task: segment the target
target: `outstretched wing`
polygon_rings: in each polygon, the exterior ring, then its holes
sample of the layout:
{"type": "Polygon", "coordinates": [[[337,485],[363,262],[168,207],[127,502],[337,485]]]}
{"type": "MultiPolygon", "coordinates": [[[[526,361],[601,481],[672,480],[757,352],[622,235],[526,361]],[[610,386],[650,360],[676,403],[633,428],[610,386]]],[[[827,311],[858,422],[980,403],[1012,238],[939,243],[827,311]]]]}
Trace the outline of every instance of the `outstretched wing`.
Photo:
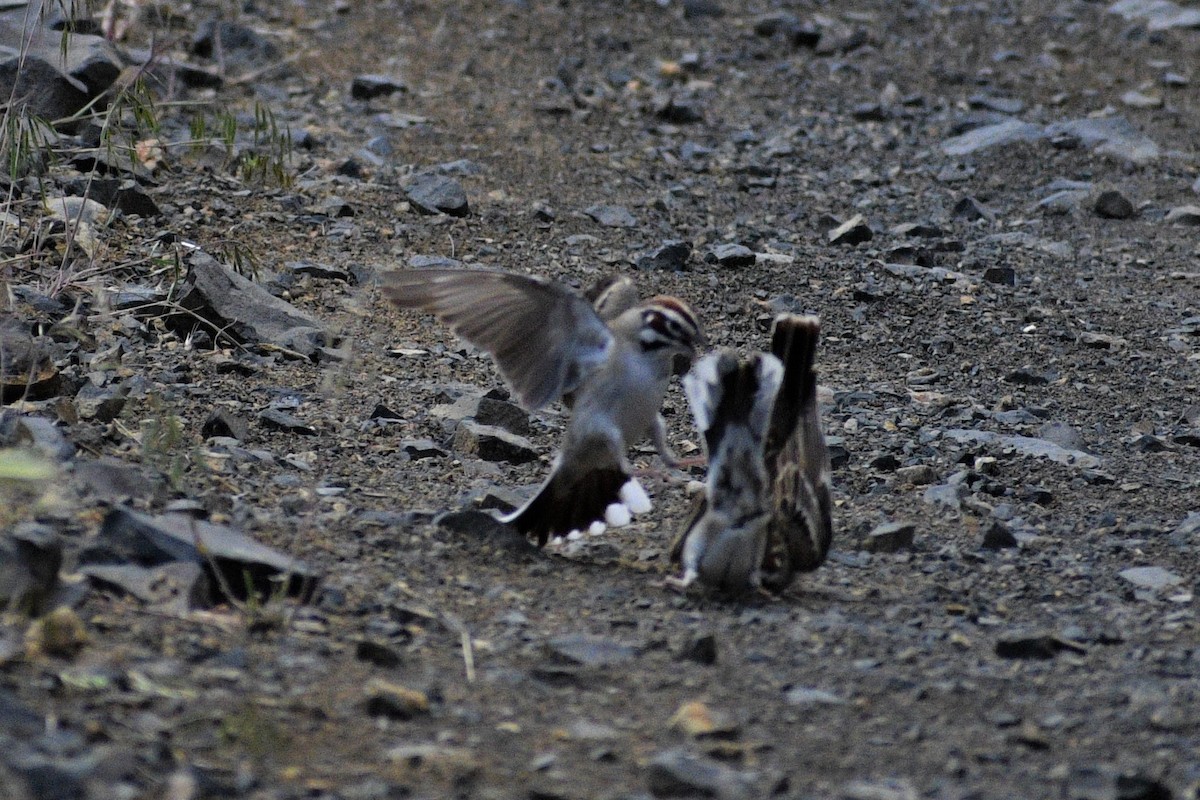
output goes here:
{"type": "Polygon", "coordinates": [[[462,338],[491,355],[522,406],[532,411],[577,388],[584,378],[606,360],[613,346],[613,335],[588,302],[561,285],[540,278],[497,271],[440,269],[397,270],[384,273],[380,279],[383,294],[399,307],[420,309],[433,313],[462,338]]]}

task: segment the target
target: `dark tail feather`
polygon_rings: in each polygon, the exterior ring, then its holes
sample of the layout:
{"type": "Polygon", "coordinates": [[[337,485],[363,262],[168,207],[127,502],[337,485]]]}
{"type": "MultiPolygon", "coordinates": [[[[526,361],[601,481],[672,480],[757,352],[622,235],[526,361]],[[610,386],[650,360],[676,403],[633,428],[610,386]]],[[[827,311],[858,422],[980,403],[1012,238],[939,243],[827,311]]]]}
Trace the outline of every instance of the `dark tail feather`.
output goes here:
{"type": "Polygon", "coordinates": [[[814,367],[816,351],[820,332],[820,321],[816,316],[778,315],[773,326],[771,351],[783,364],[783,380],[776,397],[768,432],[765,450],[769,467],[774,464],[775,458],[794,431],[805,410],[816,405],[817,382],[814,367]]]}
{"type": "Polygon", "coordinates": [[[574,530],[586,531],[594,521],[604,520],[607,506],[620,500],[620,489],[630,478],[621,468],[611,467],[590,470],[570,480],[557,469],[533,498],[520,509],[503,519],[524,535],[536,537],[539,546],[544,546],[552,536],[565,535],[574,530]]]}

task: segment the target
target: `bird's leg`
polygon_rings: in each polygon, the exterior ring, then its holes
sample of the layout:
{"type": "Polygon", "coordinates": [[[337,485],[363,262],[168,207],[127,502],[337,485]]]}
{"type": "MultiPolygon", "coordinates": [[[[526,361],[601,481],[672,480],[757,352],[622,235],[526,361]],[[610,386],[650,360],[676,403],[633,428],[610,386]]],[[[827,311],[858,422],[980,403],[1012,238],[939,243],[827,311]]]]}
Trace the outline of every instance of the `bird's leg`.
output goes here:
{"type": "Polygon", "coordinates": [[[704,455],[681,458],[677,456],[667,442],[667,431],[665,419],[660,413],[655,415],[655,421],[651,432],[653,446],[667,467],[671,469],[682,469],[694,466],[703,466],[706,462],[704,455]]]}

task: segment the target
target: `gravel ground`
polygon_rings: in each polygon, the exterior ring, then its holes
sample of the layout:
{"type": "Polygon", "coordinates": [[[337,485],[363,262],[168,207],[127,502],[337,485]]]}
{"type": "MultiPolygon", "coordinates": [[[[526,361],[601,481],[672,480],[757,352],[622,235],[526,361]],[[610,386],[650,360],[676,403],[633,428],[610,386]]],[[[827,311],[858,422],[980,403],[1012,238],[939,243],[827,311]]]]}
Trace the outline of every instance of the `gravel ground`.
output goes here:
{"type": "MultiPolygon", "coordinates": [[[[49,497],[13,496],[0,524],[39,522],[63,543],[62,574],[80,631],[53,646],[54,627],[10,613],[0,629],[0,729],[13,731],[0,766],[0,797],[27,798],[614,798],[656,796],[852,798],[1200,798],[1200,643],[1194,594],[1200,569],[1200,221],[1198,168],[1200,32],[1091,2],[752,4],[716,1],[280,4],[233,15],[255,47],[227,32],[216,55],[186,54],[188,41],[220,8],[183,6],[163,49],[227,78],[220,89],[161,89],[161,99],[203,100],[245,121],[264,111],[292,137],[283,187],[197,148],[170,148],[144,189],[162,213],[125,216],[100,231],[100,275],[62,274],[70,254],[0,268],[0,279],[59,306],[10,290],[7,312],[24,327],[60,325],[53,360],[73,391],[11,402],[6,413],[48,420],[76,449],[49,497]],[[630,274],[645,294],[675,293],[697,307],[713,345],[759,350],[779,309],[821,314],[822,416],[835,458],[835,546],[829,562],[778,597],[722,598],[665,590],[670,540],[691,504],[684,485],[703,472],[667,472],[645,447],[635,453],[656,508],[629,527],[560,551],[539,551],[467,514],[436,522],[441,513],[509,502],[544,479],[565,419],[557,406],[528,416],[508,403],[493,365],[429,317],[388,308],[373,284],[377,271],[444,260],[553,277],[582,291],[608,273],[630,274]],[[237,587],[214,585],[212,602],[144,596],[80,572],[117,508],[188,511],[303,561],[322,580],[307,604],[293,599],[230,600],[237,587]],[[102,299],[133,286],[180,292],[164,262],[194,269],[204,253],[243,270],[326,332],[318,347],[230,341],[155,305],[125,312],[102,299]],[[522,441],[496,459],[454,433],[485,402],[522,441]],[[417,179],[466,193],[465,216],[422,212],[417,179]],[[95,414],[78,387],[89,380],[105,398],[126,387],[114,414],[95,414]],[[751,263],[724,263],[708,254],[729,243],[757,254],[751,263]],[[647,258],[674,240],[692,248],[682,265],[647,258]]],[[[664,405],[676,449],[694,453],[698,441],[677,384],[664,405]]],[[[189,113],[164,108],[164,141],[187,138],[189,113]]],[[[145,47],[161,30],[143,18],[119,44],[145,47]]],[[[63,186],[74,174],[62,163],[46,179],[63,186]]]]}

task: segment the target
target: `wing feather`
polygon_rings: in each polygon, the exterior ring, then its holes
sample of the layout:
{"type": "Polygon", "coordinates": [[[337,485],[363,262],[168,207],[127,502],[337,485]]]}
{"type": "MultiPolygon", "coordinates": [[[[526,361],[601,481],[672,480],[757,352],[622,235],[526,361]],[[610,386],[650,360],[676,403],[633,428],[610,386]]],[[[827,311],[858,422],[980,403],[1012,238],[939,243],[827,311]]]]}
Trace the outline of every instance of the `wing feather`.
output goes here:
{"type": "Polygon", "coordinates": [[[613,335],[588,302],[561,285],[544,279],[498,271],[438,268],[419,270],[395,270],[383,274],[380,279],[383,295],[400,307],[421,309],[434,314],[463,339],[490,354],[522,406],[532,411],[577,388],[584,378],[606,360],[613,346],[613,335]]]}

